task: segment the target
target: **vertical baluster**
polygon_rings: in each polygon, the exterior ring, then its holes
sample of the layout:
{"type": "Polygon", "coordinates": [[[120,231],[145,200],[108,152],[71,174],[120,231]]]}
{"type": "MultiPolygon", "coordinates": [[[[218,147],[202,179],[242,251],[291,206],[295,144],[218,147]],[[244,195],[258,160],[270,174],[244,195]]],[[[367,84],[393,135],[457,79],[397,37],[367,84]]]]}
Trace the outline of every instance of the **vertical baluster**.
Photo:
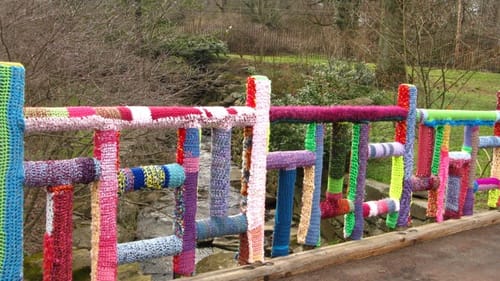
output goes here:
{"type": "Polygon", "coordinates": [[[93,184],[91,190],[92,222],[91,227],[92,231],[91,246],[91,281],[112,281],[117,280],[117,213],[118,189],[119,149],[119,132],[114,130],[97,130],[94,136],[94,155],[96,159],[100,161],[101,175],[98,182],[93,184]]]}

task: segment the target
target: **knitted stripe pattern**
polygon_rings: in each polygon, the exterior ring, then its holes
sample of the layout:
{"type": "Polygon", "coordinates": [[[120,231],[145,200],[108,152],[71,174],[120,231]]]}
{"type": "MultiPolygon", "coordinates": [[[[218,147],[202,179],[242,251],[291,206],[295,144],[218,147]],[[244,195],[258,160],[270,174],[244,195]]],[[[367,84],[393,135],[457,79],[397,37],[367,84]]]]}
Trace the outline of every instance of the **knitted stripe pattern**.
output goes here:
{"type": "Polygon", "coordinates": [[[228,202],[229,198],[230,178],[231,152],[231,130],[219,129],[212,129],[212,155],[210,179],[210,217],[223,217],[227,216],[228,202]]]}
{"type": "Polygon", "coordinates": [[[33,132],[69,131],[80,130],[106,130],[111,128],[119,130],[126,129],[149,128],[177,128],[200,127],[212,127],[229,128],[235,126],[241,127],[253,125],[256,120],[256,113],[255,109],[248,107],[149,107],[140,106],[132,107],[127,106],[125,107],[70,107],[60,108],[26,107],[24,110],[26,121],[26,132],[33,132]]]}
{"type": "Polygon", "coordinates": [[[394,156],[402,156],[404,153],[404,145],[398,142],[392,142],[388,143],[373,143],[369,144],[369,158],[380,158],[394,156]]]}
{"type": "Polygon", "coordinates": [[[479,137],[479,144],[478,148],[489,148],[500,147],[500,137],[494,136],[483,136],[479,137]]]}
{"type": "Polygon", "coordinates": [[[177,203],[176,208],[182,208],[182,210],[177,210],[176,217],[183,217],[182,225],[183,233],[182,239],[183,243],[182,252],[174,257],[174,274],[177,276],[190,276],[194,273],[195,267],[196,228],[197,194],[198,175],[199,169],[200,143],[199,128],[188,128],[186,129],[179,129],[178,136],[178,149],[177,162],[183,166],[186,177],[182,188],[181,195],[176,195],[177,203]]]}
{"type": "Polygon", "coordinates": [[[43,278],[44,281],[60,280],[71,280],[72,276],[72,227],[73,220],[72,216],[73,208],[73,185],[62,185],[62,186],[47,187],[46,230],[44,237],[44,254],[43,269],[44,267],[43,278]]]}
{"type": "Polygon", "coordinates": [[[248,79],[247,88],[248,86],[248,97],[247,101],[249,106],[255,106],[256,114],[256,122],[253,128],[252,144],[252,150],[250,158],[250,173],[248,181],[247,191],[246,214],[248,222],[247,241],[242,241],[243,245],[248,242],[248,259],[242,263],[251,263],[264,260],[264,221],[265,203],[266,165],[266,158],[268,150],[269,115],[271,83],[265,76],[253,76],[248,79]]]}
{"type": "MultiPolygon", "coordinates": [[[[439,168],[441,160],[441,147],[443,140],[444,130],[444,126],[439,126],[435,128],[435,135],[433,152],[432,157],[431,171],[432,175],[439,175],[439,168]]],[[[429,190],[428,195],[428,205],[426,213],[427,217],[436,218],[437,206],[438,190],[429,190]]],[[[442,179],[439,180],[442,182],[442,179]]]]}
{"type": "Polygon", "coordinates": [[[450,184],[448,181],[450,160],[449,153],[449,141],[451,128],[448,124],[444,128],[443,138],[441,148],[441,152],[438,176],[439,174],[440,183],[437,191],[436,208],[437,206],[436,213],[436,222],[442,222],[444,218],[444,209],[445,203],[444,205],[446,187],[448,183],[448,189],[450,188],[450,184]]]}
{"type": "Polygon", "coordinates": [[[82,157],[73,159],[63,160],[33,161],[25,161],[23,165],[25,175],[24,186],[29,187],[56,186],[68,184],[87,184],[99,179],[100,173],[100,163],[95,159],[82,157]]]}
{"type": "Polygon", "coordinates": [[[425,125],[431,127],[435,127],[447,125],[456,126],[468,125],[471,126],[487,126],[492,127],[499,119],[500,115],[497,114],[497,111],[485,111],[451,110],[419,109],[420,121],[425,125]]]}
{"type": "Polygon", "coordinates": [[[415,131],[417,116],[417,89],[414,85],[402,84],[398,90],[398,105],[408,110],[408,115],[406,121],[399,121],[398,123],[404,123],[406,127],[404,143],[398,134],[399,133],[404,133],[398,131],[394,141],[404,144],[404,153],[403,155],[404,169],[403,188],[397,199],[399,200],[400,209],[398,213],[394,212],[388,216],[398,216],[397,223],[398,226],[407,226],[410,222],[411,219],[410,214],[410,208],[413,188],[411,180],[413,175],[414,157],[414,149],[415,131]]]}
{"type": "Polygon", "coordinates": [[[150,189],[175,188],[179,187],[184,183],[185,177],[184,170],[181,165],[176,163],[174,164],[141,166],[143,167],[124,168],[120,169],[118,175],[118,183],[119,193],[122,194],[126,192],[130,192],[147,188],[150,189]]]}
{"type": "Polygon", "coordinates": [[[362,238],[364,221],[363,216],[363,206],[365,186],[366,166],[368,158],[368,146],[369,124],[355,124],[353,127],[353,132],[352,141],[349,189],[347,199],[354,202],[354,211],[345,215],[344,222],[344,237],[349,237],[354,240],[358,240],[362,238]]]}
{"type": "Polygon", "coordinates": [[[325,123],[340,122],[344,121],[351,122],[393,121],[398,121],[406,119],[408,111],[398,106],[272,106],[270,113],[270,118],[271,122],[311,123],[312,122],[325,123]]]}
{"type": "Polygon", "coordinates": [[[372,217],[391,213],[398,212],[400,208],[399,202],[400,201],[389,198],[385,198],[377,201],[372,201],[364,202],[363,205],[363,217],[372,217]]]}
{"type": "Polygon", "coordinates": [[[328,169],[328,178],[326,196],[325,200],[320,203],[321,215],[322,219],[346,214],[349,210],[349,201],[345,199],[342,199],[344,180],[345,166],[350,143],[349,134],[350,123],[332,123],[331,139],[336,141],[331,141],[329,162],[328,169]]]}
{"type": "Polygon", "coordinates": [[[91,227],[92,231],[91,244],[91,281],[116,280],[117,276],[117,228],[116,222],[118,194],[118,190],[119,146],[119,133],[114,130],[108,130],[106,131],[96,131],[94,137],[94,156],[101,164],[101,175],[99,181],[94,184],[91,189],[92,222],[91,227]]]}
{"type": "Polygon", "coordinates": [[[23,250],[22,246],[23,242],[23,189],[22,185],[24,180],[23,162],[24,144],[24,124],[22,112],[24,101],[24,77],[25,73],[24,68],[21,64],[0,62],[0,140],[0,149],[2,152],[0,159],[0,280],[22,280],[23,250]]]}
{"type": "MultiPolygon", "coordinates": [[[[500,147],[495,147],[493,150],[492,164],[491,167],[490,176],[494,178],[500,179],[500,147]]],[[[488,191],[488,198],[487,205],[491,208],[495,208],[500,206],[500,189],[492,189],[488,191]]],[[[500,137],[500,123],[495,123],[494,128],[494,137],[500,137]]],[[[500,111],[500,90],[497,93],[497,102],[496,109],[500,111]]]]}
{"type": "Polygon", "coordinates": [[[294,190],[297,171],[294,169],[286,170],[282,168],[279,172],[278,183],[277,206],[276,204],[275,222],[274,226],[272,250],[271,255],[272,257],[281,256],[285,256],[289,254],[290,234],[293,212],[293,204],[294,190]]]}

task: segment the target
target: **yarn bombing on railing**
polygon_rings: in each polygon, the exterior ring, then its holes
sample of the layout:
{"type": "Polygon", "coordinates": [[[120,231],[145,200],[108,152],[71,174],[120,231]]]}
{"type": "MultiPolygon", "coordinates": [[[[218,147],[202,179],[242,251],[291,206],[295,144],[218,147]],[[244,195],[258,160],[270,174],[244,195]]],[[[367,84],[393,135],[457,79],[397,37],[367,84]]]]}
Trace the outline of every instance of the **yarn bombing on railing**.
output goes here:
{"type": "Polygon", "coordinates": [[[320,219],[344,215],[344,236],[354,240],[362,239],[364,218],[385,215],[388,228],[408,226],[411,222],[410,206],[413,191],[429,191],[427,216],[439,221],[473,214],[474,192],[489,190],[489,207],[500,206],[500,92],[497,93],[497,111],[416,109],[417,88],[413,85],[403,84],[399,86],[397,106],[270,106],[271,82],[264,76],[248,77],[246,107],[206,107],[148,106],[24,108],[24,68],[20,64],[0,62],[0,209],[0,280],[22,280],[23,252],[22,244],[23,186],[47,190],[46,229],[44,236],[43,280],[67,281],[72,279],[72,212],[74,184],[90,184],[92,214],[91,231],[91,281],[117,281],[117,265],[173,255],[174,277],[191,276],[195,273],[195,253],[197,241],[228,235],[240,235],[239,264],[264,262],[264,228],[267,170],[278,169],[278,193],[271,256],[284,256],[290,253],[291,230],[297,169],[303,169],[303,177],[300,219],[297,231],[297,241],[308,246],[320,246],[320,219]],[[173,235],[117,244],[117,203],[123,193],[143,189],[173,188],[175,198],[173,235]],[[177,128],[176,164],[120,168],[120,130],[137,128],[161,129],[177,128]],[[23,133],[66,131],[94,130],[94,158],[82,157],[72,159],[41,161],[24,161],[23,133]],[[211,128],[212,138],[209,193],[210,217],[196,221],[201,128],[211,128]],[[307,123],[303,150],[268,152],[269,122],[307,123]],[[232,127],[243,127],[243,140],[240,214],[228,216],[232,127]],[[368,159],[392,157],[389,197],[374,201],[364,201],[368,159]],[[379,121],[395,122],[394,140],[387,143],[369,143],[370,123],[379,121]],[[494,148],[490,178],[474,179],[478,148],[494,148]],[[331,131],[327,187],[324,201],[320,203],[325,136],[330,127],[331,131]],[[462,151],[450,151],[450,133],[452,126],[465,125],[462,151]],[[417,169],[413,175],[415,130],[419,122],[417,169]],[[479,137],[479,126],[494,126],[493,136],[479,137]],[[348,190],[343,191],[348,162],[348,190]]]}

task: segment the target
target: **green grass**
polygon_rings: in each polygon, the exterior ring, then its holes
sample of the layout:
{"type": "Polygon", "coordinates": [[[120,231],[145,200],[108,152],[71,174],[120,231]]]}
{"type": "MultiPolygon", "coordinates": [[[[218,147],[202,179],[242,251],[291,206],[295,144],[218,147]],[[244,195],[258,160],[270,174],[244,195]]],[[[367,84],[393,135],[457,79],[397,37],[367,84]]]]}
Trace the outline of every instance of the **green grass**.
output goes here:
{"type": "Polygon", "coordinates": [[[228,57],[232,59],[240,59],[251,62],[258,63],[283,64],[307,64],[309,65],[314,64],[327,63],[328,61],[324,56],[318,55],[313,55],[299,56],[295,55],[283,56],[267,56],[249,55],[245,55],[229,54],[228,57]]]}

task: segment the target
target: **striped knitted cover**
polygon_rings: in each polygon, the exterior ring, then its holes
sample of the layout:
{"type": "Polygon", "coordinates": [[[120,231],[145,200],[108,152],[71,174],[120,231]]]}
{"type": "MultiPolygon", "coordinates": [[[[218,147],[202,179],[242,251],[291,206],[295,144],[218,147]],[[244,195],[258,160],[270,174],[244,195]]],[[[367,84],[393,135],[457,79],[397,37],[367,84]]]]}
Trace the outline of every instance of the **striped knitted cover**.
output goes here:
{"type": "MultiPolygon", "coordinates": [[[[318,245],[320,242],[320,233],[321,213],[320,204],[323,164],[324,142],[324,124],[312,124],[309,126],[314,126],[314,146],[309,146],[306,141],[305,149],[315,152],[316,159],[315,164],[313,169],[314,175],[314,189],[313,196],[311,202],[311,210],[309,226],[306,237],[305,241],[305,245],[314,246],[318,245]]],[[[304,180],[307,179],[305,175],[304,180]]]]}
{"type": "MultiPolygon", "coordinates": [[[[386,221],[387,226],[393,228],[397,223],[397,226],[408,226],[410,219],[410,209],[412,193],[412,183],[411,179],[413,174],[414,156],[414,148],[415,130],[417,115],[416,109],[417,105],[417,89],[414,85],[406,84],[401,84],[398,89],[398,105],[408,111],[407,119],[396,123],[395,141],[404,145],[404,152],[402,157],[403,171],[403,177],[396,179],[399,181],[393,183],[391,176],[390,195],[391,200],[399,201],[399,212],[392,212],[388,214],[386,221]],[[397,217],[397,222],[394,221],[397,217]],[[401,184],[398,182],[402,180],[401,184]]],[[[401,173],[400,160],[398,155],[393,158],[393,170],[395,175],[401,173]]]]}
{"type": "Polygon", "coordinates": [[[354,202],[354,210],[348,213],[344,217],[344,237],[353,239],[354,240],[361,240],[363,233],[364,220],[363,213],[363,206],[365,187],[366,173],[366,169],[368,157],[368,148],[369,126],[368,124],[354,124],[353,129],[351,151],[349,190],[348,189],[347,199],[354,202]]]}
{"type": "MultiPolygon", "coordinates": [[[[490,175],[493,179],[494,178],[500,179],[500,147],[495,147],[493,150],[493,157],[490,175]]],[[[500,189],[492,189],[488,191],[488,206],[491,208],[495,208],[500,206],[500,189]]],[[[496,122],[494,126],[494,136],[500,137],[500,122],[496,122]]],[[[496,109],[500,111],[500,90],[497,93],[497,102],[496,109]]]]}
{"type": "Polygon", "coordinates": [[[177,162],[183,166],[186,176],[184,184],[182,188],[178,190],[176,197],[177,204],[176,206],[177,218],[183,218],[183,221],[179,222],[183,227],[176,230],[184,233],[182,237],[183,245],[181,254],[174,256],[174,276],[190,276],[194,273],[195,267],[196,228],[197,194],[197,190],[199,167],[200,145],[200,130],[197,128],[178,129],[177,162]]]}
{"type": "Polygon", "coordinates": [[[24,142],[24,121],[22,111],[24,103],[24,77],[25,73],[24,68],[21,64],[13,63],[0,62],[0,151],[2,151],[0,159],[0,280],[22,280],[23,250],[23,189],[22,185],[24,180],[23,166],[24,142]]]}
{"type": "Polygon", "coordinates": [[[321,210],[321,218],[328,218],[348,213],[351,209],[349,205],[350,202],[346,199],[342,198],[343,194],[344,178],[345,169],[350,141],[349,137],[350,123],[345,123],[337,122],[332,124],[331,135],[331,139],[336,141],[331,141],[328,168],[328,178],[326,194],[326,199],[320,204],[321,210]]]}
{"type": "Polygon", "coordinates": [[[26,119],[26,132],[33,132],[63,131],[84,130],[106,130],[111,127],[116,130],[146,128],[175,128],[248,126],[254,124],[256,118],[255,109],[248,107],[193,107],[129,106],[107,107],[88,107],[80,106],[78,107],[61,107],[47,108],[39,107],[35,108],[31,107],[26,107],[24,111],[26,119]]]}
{"type": "Polygon", "coordinates": [[[444,218],[445,210],[445,195],[451,195],[450,188],[452,180],[449,176],[450,174],[450,166],[451,160],[449,156],[449,143],[451,128],[448,124],[444,128],[443,138],[441,147],[441,151],[438,175],[439,177],[439,185],[437,190],[436,201],[436,222],[442,222],[444,218]]]}
{"type": "Polygon", "coordinates": [[[46,232],[44,236],[44,246],[43,281],[72,280],[72,237],[73,221],[72,217],[73,205],[73,185],[60,185],[62,186],[47,187],[46,232]]]}
{"type": "Polygon", "coordinates": [[[116,219],[118,198],[118,188],[119,148],[119,132],[114,130],[106,130],[104,131],[96,131],[94,137],[94,156],[101,164],[101,175],[99,181],[92,185],[91,190],[92,222],[91,227],[92,231],[91,244],[91,281],[113,281],[117,279],[117,223],[116,219]]]}
{"type": "MultiPolygon", "coordinates": [[[[432,159],[430,168],[430,172],[434,175],[439,175],[439,169],[441,161],[441,147],[443,142],[444,132],[444,126],[437,126],[435,129],[435,133],[434,144],[432,152],[432,159]]],[[[427,209],[426,216],[432,218],[436,218],[436,215],[438,207],[437,203],[438,201],[438,190],[428,190],[428,205],[427,209]]],[[[442,179],[440,177],[440,187],[445,183],[442,183],[442,179]]]]}
{"type": "Polygon", "coordinates": [[[243,214],[246,214],[248,222],[248,228],[247,233],[240,236],[240,245],[239,262],[242,264],[264,261],[264,219],[265,205],[266,163],[266,156],[268,152],[269,117],[271,82],[265,76],[252,76],[247,81],[247,106],[256,109],[256,122],[253,128],[246,128],[245,131],[243,159],[243,171],[242,188],[241,193],[243,197],[241,206],[243,214]]]}

